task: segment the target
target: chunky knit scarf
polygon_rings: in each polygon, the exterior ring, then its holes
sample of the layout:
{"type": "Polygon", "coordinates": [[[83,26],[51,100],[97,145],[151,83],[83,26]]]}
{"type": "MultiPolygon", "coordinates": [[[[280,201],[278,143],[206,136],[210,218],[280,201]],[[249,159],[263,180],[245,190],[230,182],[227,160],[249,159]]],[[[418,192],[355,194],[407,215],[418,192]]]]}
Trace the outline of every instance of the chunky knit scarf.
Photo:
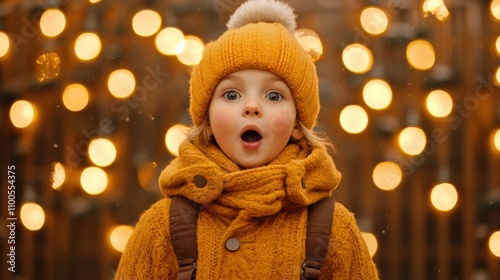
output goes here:
{"type": "Polygon", "coordinates": [[[223,154],[216,145],[202,145],[185,141],[179,147],[179,155],[160,175],[160,186],[164,194],[168,197],[179,195],[186,197],[202,205],[202,209],[198,223],[198,273],[199,279],[244,279],[250,275],[294,279],[300,274],[300,266],[304,256],[305,225],[307,218],[307,206],[329,195],[339,182],[340,176],[331,158],[323,147],[319,147],[310,149],[304,141],[289,144],[272,162],[265,166],[249,169],[242,169],[223,154]],[[253,244],[243,246],[236,255],[229,255],[224,246],[226,239],[237,236],[242,244],[253,244]],[[280,253],[270,253],[269,248],[280,248],[280,253]]]}
{"type": "Polygon", "coordinates": [[[272,215],[281,210],[289,210],[305,207],[331,194],[340,181],[340,174],[337,170],[331,158],[323,147],[316,147],[311,150],[304,141],[289,144],[272,162],[265,166],[249,169],[242,169],[232,161],[215,145],[203,145],[184,141],[179,148],[179,155],[162,173],[159,180],[161,189],[167,197],[178,195],[184,196],[200,204],[210,211],[216,212],[229,220],[236,218],[247,219],[272,215]],[[204,180],[204,186],[200,186],[197,180],[204,180]]]}

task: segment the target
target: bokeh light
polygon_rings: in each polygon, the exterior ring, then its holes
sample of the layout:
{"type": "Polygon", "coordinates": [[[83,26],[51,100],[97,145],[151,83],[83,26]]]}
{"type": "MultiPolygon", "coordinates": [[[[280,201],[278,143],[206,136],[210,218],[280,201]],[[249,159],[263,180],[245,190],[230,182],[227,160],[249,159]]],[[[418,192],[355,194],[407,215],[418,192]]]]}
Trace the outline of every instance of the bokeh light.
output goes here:
{"type": "Polygon", "coordinates": [[[371,68],[373,64],[373,57],[371,51],[365,46],[361,44],[356,43],[347,46],[342,53],[342,59],[343,63],[347,69],[354,73],[358,74],[362,74],[368,72],[371,68]]]}
{"type": "Polygon", "coordinates": [[[45,11],[42,15],[40,19],[40,28],[43,34],[49,37],[55,37],[62,33],[65,27],[66,23],[66,19],[64,13],[58,9],[50,8],[45,11]]]}
{"type": "Polygon", "coordinates": [[[490,5],[490,9],[493,16],[498,20],[500,20],[500,0],[493,0],[490,5]]]}
{"type": "Polygon", "coordinates": [[[493,133],[492,140],[493,148],[497,148],[495,149],[500,152],[500,129],[498,129],[493,133]]]}
{"type": "Polygon", "coordinates": [[[363,88],[363,98],[366,104],[371,108],[377,110],[381,110],[387,108],[390,104],[392,100],[392,90],[389,84],[383,80],[379,79],[374,79],[367,82],[363,88]]]}
{"type": "Polygon", "coordinates": [[[56,190],[60,188],[64,182],[66,177],[65,169],[61,163],[58,162],[54,164],[54,169],[52,175],[52,188],[56,190]]]}
{"type": "Polygon", "coordinates": [[[489,239],[488,246],[489,244],[489,248],[493,255],[500,258],[500,231],[495,231],[497,232],[492,233],[489,239]]]}
{"type": "Polygon", "coordinates": [[[495,85],[499,86],[500,84],[500,67],[498,67],[495,73],[495,79],[494,81],[495,85]]]}
{"type": "Polygon", "coordinates": [[[75,42],[74,49],[76,56],[81,60],[87,61],[93,59],[97,57],[101,51],[102,44],[100,39],[98,35],[94,33],[87,32],[79,35],[75,42]]]}
{"type": "Polygon", "coordinates": [[[417,127],[407,127],[400,132],[398,140],[400,148],[408,155],[417,155],[421,153],[424,149],[427,143],[427,139],[425,134],[423,130],[417,127]]]}
{"type": "Polygon", "coordinates": [[[39,205],[35,203],[26,203],[22,205],[20,213],[22,223],[28,230],[35,231],[41,229],[44,224],[45,220],[45,214],[43,208],[39,205]]]}
{"type": "Polygon", "coordinates": [[[393,162],[381,162],[374,168],[372,177],[374,182],[376,186],[382,190],[388,191],[394,189],[401,183],[402,179],[402,172],[399,166],[393,162]]]}
{"type": "Polygon", "coordinates": [[[185,44],[185,40],[184,35],[182,31],[176,28],[172,27],[168,27],[161,30],[156,36],[155,41],[155,45],[158,51],[163,54],[172,56],[180,53],[184,48],[185,44]]]}
{"type": "Polygon", "coordinates": [[[106,172],[100,168],[96,167],[88,167],[82,171],[80,178],[80,182],[82,187],[84,191],[91,195],[97,195],[101,193],[106,189],[108,182],[108,178],[106,172]]]}
{"type": "Polygon", "coordinates": [[[388,20],[387,16],[384,11],[376,7],[368,7],[363,10],[360,17],[360,21],[362,26],[365,31],[371,34],[376,35],[383,33],[387,28],[388,24],[388,20]]]}
{"type": "Polygon", "coordinates": [[[90,158],[92,162],[98,166],[103,167],[108,166],[114,162],[117,153],[114,144],[110,140],[102,138],[98,138],[100,139],[95,139],[91,141],[89,145],[88,152],[90,158]]]}
{"type": "Polygon", "coordinates": [[[453,108],[453,101],[450,95],[446,91],[440,90],[435,90],[430,92],[426,99],[426,103],[427,109],[432,116],[437,117],[444,117],[448,116],[451,112],[453,108]]]}
{"type": "Polygon", "coordinates": [[[59,76],[61,69],[61,63],[59,55],[56,53],[52,52],[50,53],[46,53],[42,54],[36,58],[35,63],[35,73],[36,79],[40,82],[47,82],[56,78],[59,76]]]}
{"type": "Polygon", "coordinates": [[[500,56],[500,36],[498,36],[495,42],[495,49],[498,55],[499,54],[500,56]]]}
{"type": "Polygon", "coordinates": [[[420,39],[413,41],[408,45],[406,53],[407,59],[411,66],[418,70],[428,70],[434,65],[435,61],[435,54],[434,49],[431,44],[425,40],[420,39]]]}
{"type": "Polygon", "coordinates": [[[132,26],[135,33],[140,36],[145,37],[152,36],[160,29],[162,21],[161,17],[157,11],[147,9],[139,11],[135,14],[132,20],[132,26]]]}
{"type": "Polygon", "coordinates": [[[378,242],[374,234],[367,232],[362,232],[361,234],[368,248],[369,253],[372,258],[376,253],[378,248],[378,242]]]}
{"type": "Polygon", "coordinates": [[[10,40],[8,35],[4,32],[1,32],[0,30],[0,58],[6,55],[8,52],[10,48],[10,40]]]}
{"type": "Polygon", "coordinates": [[[340,117],[340,123],[343,129],[347,132],[353,134],[357,134],[363,131],[367,127],[368,123],[368,115],[365,110],[361,107],[357,105],[349,105],[344,108],[341,112],[340,117]]]}
{"type": "Polygon", "coordinates": [[[422,7],[425,14],[430,13],[434,15],[438,20],[442,21],[446,19],[449,15],[449,12],[443,0],[425,0],[422,7]]]}
{"type": "Polygon", "coordinates": [[[310,29],[306,28],[302,28],[295,31],[294,35],[297,40],[302,47],[309,53],[313,61],[317,61],[323,53],[323,46],[318,34],[314,31],[310,29]]]}
{"type": "Polygon", "coordinates": [[[167,148],[170,153],[176,156],[178,156],[178,150],[179,146],[184,139],[186,139],[186,135],[187,127],[183,125],[179,124],[177,124],[168,129],[168,130],[165,136],[165,143],[167,148]]]}
{"type": "Polygon", "coordinates": [[[35,115],[35,110],[32,104],[25,100],[18,100],[11,106],[10,113],[10,117],[11,121],[15,127],[20,128],[24,128],[28,126],[33,122],[35,115]]]}
{"type": "Polygon", "coordinates": [[[125,225],[119,225],[114,227],[110,230],[109,239],[109,241],[112,247],[119,252],[123,252],[127,244],[130,237],[133,233],[135,229],[131,226],[125,225]]]}
{"type": "Polygon", "coordinates": [[[454,208],[458,200],[458,194],[455,188],[452,184],[448,183],[442,183],[437,185],[432,189],[431,194],[431,200],[432,204],[437,210],[442,211],[449,211],[454,208]]]}
{"type": "Polygon", "coordinates": [[[62,100],[65,107],[69,110],[75,112],[83,110],[87,106],[89,99],[89,95],[87,90],[84,85],[78,84],[69,84],[65,89],[63,93],[62,100]]]}
{"type": "Polygon", "coordinates": [[[183,64],[189,66],[193,66],[197,64],[201,61],[204,49],[204,45],[202,41],[197,37],[188,35],[189,36],[185,36],[185,40],[184,47],[177,55],[178,60],[183,64]]]}
{"type": "Polygon", "coordinates": [[[126,69],[119,69],[114,71],[109,75],[108,82],[108,88],[110,92],[114,97],[122,99],[129,97],[135,91],[136,82],[134,74],[130,71],[126,69]]]}

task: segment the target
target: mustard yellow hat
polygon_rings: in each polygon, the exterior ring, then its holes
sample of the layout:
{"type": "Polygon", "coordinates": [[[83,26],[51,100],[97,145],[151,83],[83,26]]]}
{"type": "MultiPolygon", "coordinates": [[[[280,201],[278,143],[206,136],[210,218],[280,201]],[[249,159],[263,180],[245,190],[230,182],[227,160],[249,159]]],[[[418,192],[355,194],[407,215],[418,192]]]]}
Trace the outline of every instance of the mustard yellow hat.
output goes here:
{"type": "Polygon", "coordinates": [[[233,72],[245,69],[257,69],[272,72],[286,82],[292,92],[296,105],[299,121],[310,130],[314,127],[320,106],[319,99],[318,80],[315,65],[310,56],[298,42],[293,35],[296,25],[294,12],[287,4],[274,0],[256,0],[246,2],[239,7],[228,22],[228,30],[215,41],[207,44],[200,63],[193,68],[190,83],[190,113],[194,125],[199,126],[205,118],[212,95],[220,80],[233,72]]]}

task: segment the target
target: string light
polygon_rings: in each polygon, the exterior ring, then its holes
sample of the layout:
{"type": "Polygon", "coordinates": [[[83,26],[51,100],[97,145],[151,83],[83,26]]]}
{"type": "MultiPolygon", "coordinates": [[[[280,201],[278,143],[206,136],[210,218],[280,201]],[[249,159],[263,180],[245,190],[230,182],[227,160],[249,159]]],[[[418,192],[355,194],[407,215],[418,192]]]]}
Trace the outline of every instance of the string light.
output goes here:
{"type": "Polygon", "coordinates": [[[97,195],[101,193],[106,189],[108,181],[107,175],[105,171],[97,167],[88,167],[82,171],[80,178],[80,182],[82,187],[84,191],[91,195],[97,195]]]}
{"type": "Polygon", "coordinates": [[[495,149],[500,152],[500,129],[497,129],[492,135],[492,144],[493,148],[497,148],[495,149]]]}
{"type": "Polygon", "coordinates": [[[450,95],[446,91],[440,90],[435,90],[430,92],[426,99],[426,103],[427,109],[432,116],[439,117],[444,117],[448,116],[451,112],[453,107],[453,101],[450,95]]]}
{"type": "Polygon", "coordinates": [[[172,27],[167,27],[160,31],[157,35],[155,39],[155,46],[159,52],[165,55],[171,56],[179,54],[184,48],[185,44],[185,40],[184,35],[182,31],[176,28],[172,27]]]}
{"type": "Polygon", "coordinates": [[[431,194],[431,200],[432,204],[437,210],[442,211],[448,211],[452,210],[455,206],[458,200],[458,194],[455,188],[452,184],[446,183],[442,183],[437,185],[432,189],[431,194]]]}
{"type": "Polygon", "coordinates": [[[1,32],[0,30],[0,58],[5,56],[8,52],[10,48],[10,40],[8,35],[4,32],[1,32]]]}
{"type": "Polygon", "coordinates": [[[435,54],[434,49],[431,44],[431,43],[425,40],[419,39],[414,41],[413,41],[408,45],[406,53],[407,59],[411,66],[418,70],[428,70],[434,65],[435,61],[435,54]]]}
{"type": "Polygon", "coordinates": [[[361,44],[356,43],[347,46],[343,51],[342,56],[342,60],[347,69],[354,73],[358,74],[362,74],[368,72],[371,68],[373,64],[373,57],[371,51],[365,46],[361,44]]]}
{"type": "Polygon", "coordinates": [[[498,67],[495,73],[495,81],[494,79],[495,85],[499,86],[500,84],[500,67],[498,67]]]}
{"type": "Polygon", "coordinates": [[[10,117],[11,121],[15,127],[20,128],[24,128],[28,126],[33,122],[35,114],[35,110],[33,106],[30,102],[23,100],[19,100],[14,103],[11,107],[10,112],[10,117]]]}
{"type": "Polygon", "coordinates": [[[101,167],[105,167],[111,165],[114,161],[116,157],[116,149],[113,143],[107,139],[102,138],[96,139],[91,141],[89,145],[88,151],[89,157],[94,164],[101,167]]]}
{"type": "Polygon", "coordinates": [[[367,82],[363,88],[363,98],[366,104],[371,108],[377,110],[381,110],[387,108],[390,104],[392,100],[392,90],[388,83],[383,80],[379,79],[374,79],[367,82]]]}
{"type": "Polygon", "coordinates": [[[372,177],[374,182],[376,186],[382,190],[388,191],[394,189],[401,183],[402,179],[402,172],[399,166],[392,162],[380,162],[374,169],[372,177]]]}
{"type": "Polygon", "coordinates": [[[55,37],[61,34],[65,27],[66,23],[66,19],[64,13],[58,9],[52,8],[46,10],[42,15],[40,19],[40,28],[43,34],[49,37],[55,37]]]}
{"type": "Polygon", "coordinates": [[[306,28],[302,28],[295,31],[294,35],[297,40],[302,47],[310,54],[313,61],[317,61],[323,53],[323,46],[318,34],[314,31],[310,29],[306,28]]]}
{"type": "Polygon", "coordinates": [[[165,143],[167,148],[170,153],[176,156],[178,156],[178,148],[181,143],[185,138],[186,140],[186,132],[187,127],[183,125],[179,124],[177,124],[168,129],[168,130],[165,136],[165,143]]]}
{"type": "Polygon", "coordinates": [[[493,16],[498,20],[500,20],[500,0],[493,0],[490,5],[490,9],[493,16]]]}
{"type": "Polygon", "coordinates": [[[151,10],[146,10],[148,9],[137,12],[134,16],[132,20],[132,26],[135,33],[140,36],[144,37],[148,37],[153,35],[160,29],[162,21],[160,16],[157,11],[151,10]]]}
{"type": "Polygon", "coordinates": [[[419,155],[424,149],[426,145],[427,141],[426,135],[423,130],[417,127],[408,127],[403,129],[399,135],[398,141],[401,149],[408,155],[419,155]]]}
{"type": "Polygon", "coordinates": [[[39,55],[35,61],[35,73],[36,79],[40,82],[47,82],[56,78],[59,76],[61,68],[61,62],[58,54],[53,52],[49,53],[46,53],[39,55]]]}
{"type": "Polygon", "coordinates": [[[374,234],[367,232],[362,232],[361,234],[368,248],[369,253],[372,258],[376,253],[378,249],[378,243],[377,239],[374,234]]]}
{"type": "Polygon", "coordinates": [[[64,182],[66,177],[65,170],[62,164],[58,162],[56,163],[55,163],[53,172],[52,177],[53,177],[52,186],[53,189],[56,190],[60,189],[60,188],[64,182]]]}
{"type": "Polygon", "coordinates": [[[132,72],[126,69],[121,69],[113,71],[109,76],[108,81],[108,88],[110,92],[114,97],[122,99],[129,97],[133,93],[135,89],[136,84],[135,77],[132,72]]]}
{"type": "Polygon", "coordinates": [[[94,33],[87,32],[79,35],[75,42],[74,49],[76,56],[81,60],[88,61],[93,59],[97,57],[101,51],[101,41],[98,35],[94,33]]]}
{"type": "Polygon", "coordinates": [[[500,36],[498,36],[495,42],[495,49],[498,55],[500,55],[500,36]]]}
{"type": "Polygon", "coordinates": [[[500,231],[495,231],[497,232],[492,233],[489,239],[488,245],[489,243],[489,248],[493,255],[500,258],[500,231]]]}
{"type": "Polygon", "coordinates": [[[112,247],[119,252],[123,252],[127,244],[130,237],[133,233],[134,232],[134,228],[130,226],[126,225],[119,225],[114,227],[110,230],[109,237],[109,241],[112,247]]]}
{"type": "Polygon", "coordinates": [[[28,230],[35,231],[41,229],[44,224],[45,220],[45,214],[42,207],[39,205],[35,203],[26,203],[22,205],[20,213],[22,223],[28,230]]]}
{"type": "Polygon", "coordinates": [[[384,11],[378,8],[374,7],[369,7],[364,9],[361,13],[360,20],[362,26],[365,31],[369,33],[374,35],[378,35],[382,33],[387,29],[388,25],[388,20],[387,16],[384,11]]]}
{"type": "Polygon", "coordinates": [[[367,127],[368,123],[368,115],[365,110],[361,107],[357,105],[349,105],[344,108],[341,112],[340,117],[340,122],[343,129],[347,132],[353,134],[357,134],[362,132],[367,127]]]}
{"type": "Polygon", "coordinates": [[[425,0],[423,4],[423,10],[426,16],[429,13],[433,14],[438,20],[442,21],[446,19],[449,15],[449,12],[446,6],[442,0],[425,0]]]}
{"type": "Polygon", "coordinates": [[[65,107],[69,110],[75,112],[83,110],[87,106],[89,99],[89,95],[87,90],[84,85],[78,84],[69,84],[65,89],[63,93],[62,100],[65,107]]]}
{"type": "Polygon", "coordinates": [[[202,41],[198,37],[187,35],[189,36],[185,36],[184,48],[177,55],[178,60],[185,65],[189,66],[193,66],[198,64],[201,60],[203,55],[204,45],[202,41]]]}

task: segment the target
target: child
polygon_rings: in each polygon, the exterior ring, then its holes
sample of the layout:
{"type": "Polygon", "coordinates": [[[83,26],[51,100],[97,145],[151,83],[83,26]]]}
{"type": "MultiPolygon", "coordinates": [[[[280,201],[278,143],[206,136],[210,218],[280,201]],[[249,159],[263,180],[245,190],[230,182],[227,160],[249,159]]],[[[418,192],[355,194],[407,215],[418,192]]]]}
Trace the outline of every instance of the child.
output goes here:
{"type": "MultiPolygon", "coordinates": [[[[196,279],[300,279],[304,260],[308,206],[332,194],[341,177],[327,151],[328,144],[312,131],[319,111],[318,80],[314,64],[310,56],[298,43],[293,35],[296,26],[294,12],[287,4],[274,0],[258,0],[245,2],[230,19],[227,31],[217,40],[207,45],[201,61],[193,70],[190,83],[190,112],[194,125],[179,149],[179,155],[162,173],[159,180],[161,190],[168,197],[159,201],[143,214],[122,256],[115,279],[176,279],[179,267],[172,244],[169,228],[170,197],[183,195],[201,206],[197,222],[197,244],[196,279]]],[[[352,214],[340,204],[336,203],[327,256],[321,267],[320,279],[378,279],[377,270],[372,260],[352,214]]]]}

